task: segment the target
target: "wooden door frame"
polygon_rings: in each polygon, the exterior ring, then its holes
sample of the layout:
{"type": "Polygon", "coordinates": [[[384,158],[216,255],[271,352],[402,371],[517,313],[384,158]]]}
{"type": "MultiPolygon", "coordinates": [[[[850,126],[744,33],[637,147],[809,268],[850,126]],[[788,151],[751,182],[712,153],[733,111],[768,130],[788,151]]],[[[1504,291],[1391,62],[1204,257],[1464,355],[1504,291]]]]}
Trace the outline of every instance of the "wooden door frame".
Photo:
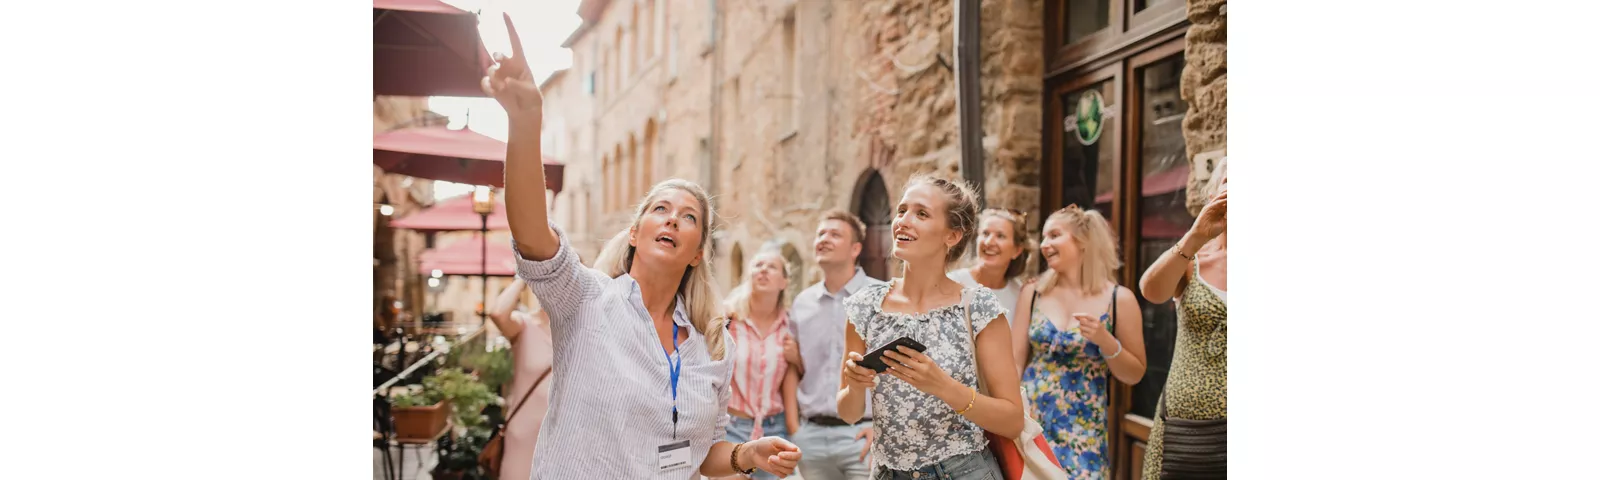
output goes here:
{"type": "MultiPolygon", "coordinates": [[[[1042,94],[1045,105],[1042,138],[1041,193],[1038,213],[1040,220],[1064,205],[1062,145],[1069,141],[1062,118],[1067,107],[1059,101],[1066,94],[1108,80],[1112,82],[1111,104],[1119,131],[1109,139],[1112,158],[1112,199],[1109,219],[1117,232],[1123,265],[1137,265],[1142,192],[1142,163],[1140,156],[1142,92],[1137,76],[1144,67],[1184,51],[1188,25],[1183,2],[1174,2],[1131,15],[1133,0],[1113,0],[1111,27],[1073,45],[1057,46],[1055,32],[1048,28],[1044,46],[1049,65],[1042,94]]],[[[1111,378],[1108,402],[1108,463],[1116,480],[1132,479],[1140,475],[1135,471],[1143,459],[1133,459],[1134,441],[1147,441],[1151,426],[1149,420],[1131,413],[1133,387],[1111,378]]],[[[1136,285],[1141,272],[1125,266],[1117,277],[1124,286],[1136,285]]],[[[1063,1],[1050,1],[1046,3],[1047,24],[1059,16],[1063,1]]]]}
{"type": "MultiPolygon", "coordinates": [[[[1045,118],[1042,139],[1045,161],[1041,167],[1043,190],[1039,207],[1040,229],[1044,218],[1057,209],[1065,207],[1065,200],[1062,195],[1063,188],[1061,148],[1056,148],[1068,140],[1062,120],[1065,109],[1059,102],[1062,95],[1103,82],[1112,82],[1114,98],[1106,99],[1120,109],[1123,102],[1121,71],[1113,66],[1106,66],[1097,69],[1085,71],[1066,79],[1059,79],[1055,84],[1045,89],[1045,118]]],[[[1113,185],[1112,218],[1116,213],[1120,168],[1113,164],[1113,185]]],[[[1119,138],[1110,138],[1113,158],[1121,159],[1120,142],[1119,138]]],[[[1119,120],[1123,114],[1119,111],[1114,114],[1119,120]]]]}
{"type": "MultiPolygon", "coordinates": [[[[1122,64],[1123,89],[1126,93],[1125,120],[1122,140],[1126,145],[1121,171],[1125,180],[1119,187],[1127,194],[1117,198],[1123,205],[1119,219],[1124,234],[1120,236],[1123,265],[1138,265],[1139,244],[1142,239],[1142,200],[1143,164],[1141,156],[1143,94],[1140,74],[1142,69],[1186,51],[1183,36],[1170,39],[1129,57],[1122,64]]],[[[1109,400],[1110,404],[1108,438],[1115,438],[1111,445],[1114,480],[1131,480],[1136,478],[1133,470],[1142,464],[1142,458],[1133,458],[1135,442],[1147,442],[1154,420],[1131,413],[1133,386],[1113,379],[1109,400]]],[[[1125,285],[1137,285],[1138,277],[1144,273],[1132,268],[1123,268],[1120,276],[1125,285]]]]}

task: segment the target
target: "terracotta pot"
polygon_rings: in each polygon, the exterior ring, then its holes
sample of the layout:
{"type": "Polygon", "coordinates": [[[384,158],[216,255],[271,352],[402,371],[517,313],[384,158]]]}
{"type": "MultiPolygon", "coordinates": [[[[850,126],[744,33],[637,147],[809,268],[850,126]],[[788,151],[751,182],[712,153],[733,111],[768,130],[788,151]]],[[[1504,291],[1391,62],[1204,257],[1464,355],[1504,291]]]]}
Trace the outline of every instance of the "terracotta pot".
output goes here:
{"type": "Polygon", "coordinates": [[[442,401],[434,405],[422,407],[397,407],[392,409],[392,415],[394,419],[395,437],[401,440],[432,440],[447,427],[449,415],[451,410],[448,401],[442,401]]]}

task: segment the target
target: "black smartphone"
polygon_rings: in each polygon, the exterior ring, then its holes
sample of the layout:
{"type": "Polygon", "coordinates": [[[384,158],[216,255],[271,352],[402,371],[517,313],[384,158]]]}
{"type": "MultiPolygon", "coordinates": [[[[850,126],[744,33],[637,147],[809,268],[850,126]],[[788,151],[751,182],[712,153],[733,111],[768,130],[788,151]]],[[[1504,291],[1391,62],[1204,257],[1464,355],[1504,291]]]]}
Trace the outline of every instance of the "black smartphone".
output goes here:
{"type": "Polygon", "coordinates": [[[885,362],[883,355],[888,350],[895,349],[900,346],[905,346],[919,352],[926,352],[926,347],[910,337],[902,337],[894,341],[865,355],[863,361],[859,365],[873,370],[878,373],[882,373],[887,370],[888,366],[885,362]]]}

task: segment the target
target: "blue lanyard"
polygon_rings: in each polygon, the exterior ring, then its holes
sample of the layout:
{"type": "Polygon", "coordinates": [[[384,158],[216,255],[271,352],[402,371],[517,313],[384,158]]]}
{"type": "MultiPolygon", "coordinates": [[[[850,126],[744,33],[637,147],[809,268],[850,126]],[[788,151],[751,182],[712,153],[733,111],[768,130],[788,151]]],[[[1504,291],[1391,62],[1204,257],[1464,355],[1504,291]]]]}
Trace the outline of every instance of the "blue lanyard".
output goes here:
{"type": "Polygon", "coordinates": [[[663,346],[664,354],[667,358],[669,369],[669,378],[673,404],[671,417],[673,424],[674,440],[676,437],[676,429],[678,421],[678,411],[676,403],[677,389],[681,371],[681,355],[675,355],[677,352],[677,337],[679,333],[679,326],[674,323],[672,340],[673,350],[669,354],[663,346]]]}

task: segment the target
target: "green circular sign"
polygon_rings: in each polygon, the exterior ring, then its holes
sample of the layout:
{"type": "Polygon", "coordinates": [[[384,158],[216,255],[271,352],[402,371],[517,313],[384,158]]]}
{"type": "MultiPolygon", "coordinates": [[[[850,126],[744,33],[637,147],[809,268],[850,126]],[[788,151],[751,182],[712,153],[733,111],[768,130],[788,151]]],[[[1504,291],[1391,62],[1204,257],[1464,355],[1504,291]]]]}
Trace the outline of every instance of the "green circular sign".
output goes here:
{"type": "Polygon", "coordinates": [[[1092,145],[1097,142],[1103,130],[1104,110],[1103,99],[1099,92],[1094,90],[1089,90],[1079,98],[1075,117],[1077,138],[1082,145],[1092,145]]]}

